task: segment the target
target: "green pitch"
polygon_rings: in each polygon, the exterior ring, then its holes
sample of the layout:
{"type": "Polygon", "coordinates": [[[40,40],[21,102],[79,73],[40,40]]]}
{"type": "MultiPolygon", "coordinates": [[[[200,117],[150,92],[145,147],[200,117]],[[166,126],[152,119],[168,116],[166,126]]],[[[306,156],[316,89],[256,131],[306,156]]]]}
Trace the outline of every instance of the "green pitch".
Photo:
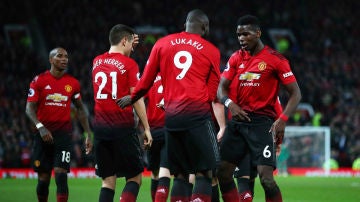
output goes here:
{"type": "MultiPolygon", "coordinates": [[[[276,179],[282,191],[284,202],[360,202],[360,178],[353,177],[349,178],[331,177],[327,178],[323,177],[277,177],[276,179]]],[[[0,179],[0,202],[7,202],[37,201],[35,191],[36,183],[36,179],[0,179]]],[[[98,201],[98,196],[101,184],[100,179],[69,179],[69,187],[70,193],[69,198],[69,202],[94,202],[98,201]]],[[[143,178],[143,183],[140,189],[138,200],[140,202],[151,202],[150,195],[150,178],[143,178]]],[[[255,188],[255,195],[254,202],[261,202],[265,201],[263,191],[257,178],[255,188]]],[[[124,185],[124,179],[118,179],[117,184],[117,189],[115,195],[114,202],[119,201],[121,190],[124,185]]],[[[56,202],[55,193],[56,189],[54,179],[52,179],[49,196],[49,202],[56,202]]]]}

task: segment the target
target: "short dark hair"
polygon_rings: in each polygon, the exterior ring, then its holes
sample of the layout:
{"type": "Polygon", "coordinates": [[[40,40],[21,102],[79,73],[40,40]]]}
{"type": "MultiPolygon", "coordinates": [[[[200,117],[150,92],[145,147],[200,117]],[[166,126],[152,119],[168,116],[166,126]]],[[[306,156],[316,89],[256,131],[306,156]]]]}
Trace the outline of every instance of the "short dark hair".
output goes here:
{"type": "Polygon", "coordinates": [[[260,29],[260,23],[259,19],[255,16],[251,15],[245,15],[241,17],[240,17],[237,22],[237,26],[250,25],[253,29],[257,30],[260,29]]]}
{"type": "Polygon", "coordinates": [[[135,33],[134,29],[126,25],[120,24],[116,24],[118,25],[113,26],[110,31],[109,35],[109,39],[110,45],[115,45],[119,43],[124,37],[128,37],[129,41],[130,40],[132,39],[132,35],[135,33]]]}

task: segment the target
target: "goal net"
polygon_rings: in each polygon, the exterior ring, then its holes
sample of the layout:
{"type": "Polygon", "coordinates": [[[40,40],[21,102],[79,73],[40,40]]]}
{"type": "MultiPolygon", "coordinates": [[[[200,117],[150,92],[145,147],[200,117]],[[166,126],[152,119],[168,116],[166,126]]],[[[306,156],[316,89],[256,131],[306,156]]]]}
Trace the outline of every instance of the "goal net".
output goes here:
{"type": "Polygon", "coordinates": [[[280,155],[278,159],[278,166],[282,166],[279,164],[279,160],[285,160],[288,168],[294,167],[295,168],[307,168],[317,170],[324,172],[324,175],[328,175],[330,171],[330,128],[328,127],[297,126],[287,126],[285,130],[285,136],[283,141],[282,150],[286,153],[280,155]]]}

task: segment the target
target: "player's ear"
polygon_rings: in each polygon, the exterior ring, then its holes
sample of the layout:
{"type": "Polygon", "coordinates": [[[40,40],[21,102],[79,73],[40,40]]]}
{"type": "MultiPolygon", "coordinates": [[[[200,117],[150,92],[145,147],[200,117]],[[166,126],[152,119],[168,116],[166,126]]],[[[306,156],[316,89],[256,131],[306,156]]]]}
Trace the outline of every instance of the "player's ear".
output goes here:
{"type": "Polygon", "coordinates": [[[261,30],[258,30],[257,33],[257,38],[260,38],[262,33],[261,30]]]}
{"type": "Polygon", "coordinates": [[[123,37],[121,40],[120,44],[122,45],[120,46],[125,46],[126,44],[126,39],[127,41],[126,37],[123,37]]]}

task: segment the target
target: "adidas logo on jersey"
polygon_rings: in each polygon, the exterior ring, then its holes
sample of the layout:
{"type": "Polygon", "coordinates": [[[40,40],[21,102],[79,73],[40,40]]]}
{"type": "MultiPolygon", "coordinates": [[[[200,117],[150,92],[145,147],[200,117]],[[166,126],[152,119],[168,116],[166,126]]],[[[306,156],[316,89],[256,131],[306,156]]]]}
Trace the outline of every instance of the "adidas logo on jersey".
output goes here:
{"type": "Polygon", "coordinates": [[[51,89],[50,85],[47,85],[44,89],[50,90],[51,89]]]}
{"type": "Polygon", "coordinates": [[[193,200],[190,201],[193,202],[202,202],[204,201],[199,198],[197,198],[193,200]]]}

